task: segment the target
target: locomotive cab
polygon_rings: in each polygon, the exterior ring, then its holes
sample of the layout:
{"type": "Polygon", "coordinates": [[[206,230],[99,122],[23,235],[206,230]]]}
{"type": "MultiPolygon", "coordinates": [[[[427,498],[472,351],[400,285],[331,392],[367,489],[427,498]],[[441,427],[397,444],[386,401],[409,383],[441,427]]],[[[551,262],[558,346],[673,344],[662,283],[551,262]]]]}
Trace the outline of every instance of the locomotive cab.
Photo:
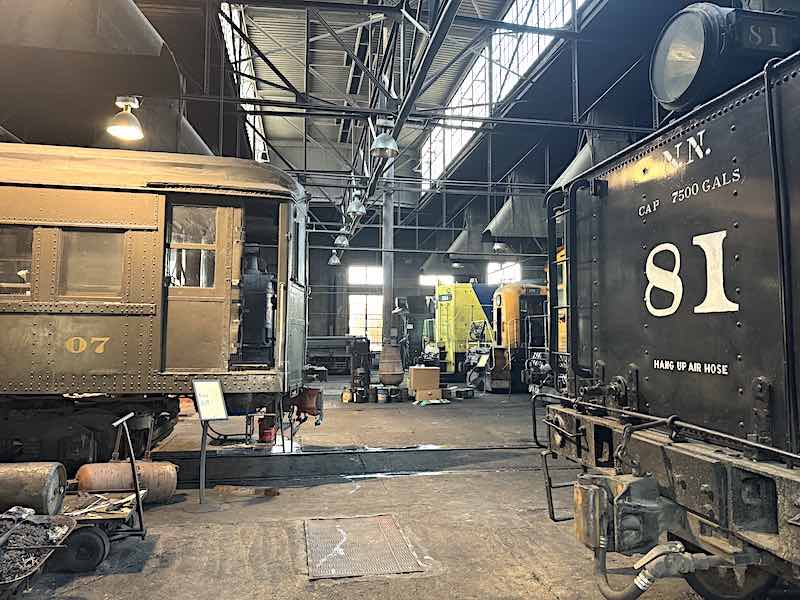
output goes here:
{"type": "Polygon", "coordinates": [[[546,295],[544,286],[527,283],[509,283],[498,288],[493,295],[493,332],[494,342],[491,348],[485,380],[484,389],[488,391],[507,392],[523,392],[528,389],[523,376],[528,359],[538,360],[534,356],[540,354],[545,346],[545,315],[546,295]]]}

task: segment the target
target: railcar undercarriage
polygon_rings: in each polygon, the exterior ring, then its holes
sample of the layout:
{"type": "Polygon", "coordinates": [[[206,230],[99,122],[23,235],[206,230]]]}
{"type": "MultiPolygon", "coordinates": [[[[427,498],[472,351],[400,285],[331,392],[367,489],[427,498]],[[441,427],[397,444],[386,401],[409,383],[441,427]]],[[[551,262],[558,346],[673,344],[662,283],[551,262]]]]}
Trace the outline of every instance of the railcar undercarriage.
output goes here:
{"type": "Polygon", "coordinates": [[[545,451],[577,462],[585,469],[574,484],[576,533],[580,541],[595,552],[595,569],[601,591],[606,598],[636,598],[661,577],[683,576],[693,588],[707,598],[752,598],[773,587],[778,579],[797,580],[796,566],[800,561],[800,473],[784,465],[800,466],[800,456],[740,439],[734,447],[728,435],[681,421],[676,417],[662,418],[560,396],[539,394],[553,403],[545,408],[550,450],[545,451]],[[635,564],[639,573],[627,590],[613,590],[605,578],[605,552],[616,552],[627,555],[644,554],[635,564]]]}
{"type": "Polygon", "coordinates": [[[103,462],[110,460],[114,446],[116,434],[111,422],[133,411],[136,415],[129,423],[135,453],[140,456],[151,446],[171,433],[179,412],[178,397],[124,398],[101,395],[90,395],[80,398],[68,398],[47,396],[35,397],[6,397],[0,406],[0,462],[54,461],[63,463],[71,475],[84,463],[103,462]]]}

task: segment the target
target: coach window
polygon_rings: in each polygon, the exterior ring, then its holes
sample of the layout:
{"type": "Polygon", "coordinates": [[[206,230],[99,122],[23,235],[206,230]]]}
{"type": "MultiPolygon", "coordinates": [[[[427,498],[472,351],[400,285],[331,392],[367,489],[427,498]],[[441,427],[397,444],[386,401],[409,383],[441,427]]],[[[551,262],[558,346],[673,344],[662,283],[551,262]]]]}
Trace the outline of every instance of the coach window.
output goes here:
{"type": "Polygon", "coordinates": [[[32,262],[33,229],[29,227],[10,226],[0,225],[0,295],[16,295],[31,296],[32,262]]]}
{"type": "Polygon", "coordinates": [[[216,248],[216,208],[199,206],[173,206],[166,264],[166,274],[170,287],[185,287],[214,288],[216,248]]]}
{"type": "Polygon", "coordinates": [[[124,266],[124,255],[125,233],[120,231],[62,230],[61,235],[61,261],[59,273],[60,295],[68,297],[121,298],[124,266]]]}

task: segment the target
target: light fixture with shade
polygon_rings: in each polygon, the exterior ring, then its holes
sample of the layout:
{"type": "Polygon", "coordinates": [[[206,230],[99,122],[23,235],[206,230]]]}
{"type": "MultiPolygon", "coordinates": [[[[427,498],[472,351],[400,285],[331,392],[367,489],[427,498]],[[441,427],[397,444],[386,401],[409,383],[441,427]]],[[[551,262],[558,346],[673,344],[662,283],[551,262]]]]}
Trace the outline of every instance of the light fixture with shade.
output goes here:
{"type": "Polygon", "coordinates": [[[342,227],[339,231],[339,233],[334,241],[334,246],[338,248],[345,248],[349,247],[349,240],[347,234],[348,231],[346,227],[342,227]]]}
{"type": "Polygon", "coordinates": [[[391,134],[387,132],[382,132],[373,141],[370,148],[370,155],[377,158],[394,158],[399,155],[399,149],[397,141],[393,138],[391,134]]]}
{"type": "Polygon", "coordinates": [[[341,265],[341,261],[338,255],[337,254],[336,250],[332,250],[331,255],[329,259],[327,264],[330,266],[337,266],[341,265]]]}
{"type": "Polygon", "coordinates": [[[502,254],[510,252],[510,248],[508,244],[503,242],[496,242],[493,244],[492,251],[495,253],[502,254]]]}
{"type": "Polygon", "coordinates": [[[140,98],[137,96],[117,96],[115,104],[122,110],[113,117],[105,130],[114,137],[126,141],[137,141],[143,139],[144,135],[141,125],[139,121],[132,111],[134,109],[138,109],[140,105],[140,98]]]}
{"type": "Polygon", "coordinates": [[[352,197],[348,205],[347,210],[347,215],[352,218],[361,217],[365,216],[367,212],[366,208],[361,200],[360,195],[354,192],[352,197]]]}

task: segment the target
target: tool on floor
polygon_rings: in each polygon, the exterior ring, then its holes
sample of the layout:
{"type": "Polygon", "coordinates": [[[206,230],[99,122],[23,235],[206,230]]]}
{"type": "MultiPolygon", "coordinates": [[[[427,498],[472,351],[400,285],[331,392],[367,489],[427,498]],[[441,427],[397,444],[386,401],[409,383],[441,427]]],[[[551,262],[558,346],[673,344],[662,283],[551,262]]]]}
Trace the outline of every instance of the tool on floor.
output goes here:
{"type": "Polygon", "coordinates": [[[14,525],[0,537],[0,555],[5,551],[4,546],[17,529],[18,529],[27,521],[29,517],[35,514],[33,509],[16,506],[7,511],[3,515],[5,519],[10,518],[14,521],[14,525]]]}

